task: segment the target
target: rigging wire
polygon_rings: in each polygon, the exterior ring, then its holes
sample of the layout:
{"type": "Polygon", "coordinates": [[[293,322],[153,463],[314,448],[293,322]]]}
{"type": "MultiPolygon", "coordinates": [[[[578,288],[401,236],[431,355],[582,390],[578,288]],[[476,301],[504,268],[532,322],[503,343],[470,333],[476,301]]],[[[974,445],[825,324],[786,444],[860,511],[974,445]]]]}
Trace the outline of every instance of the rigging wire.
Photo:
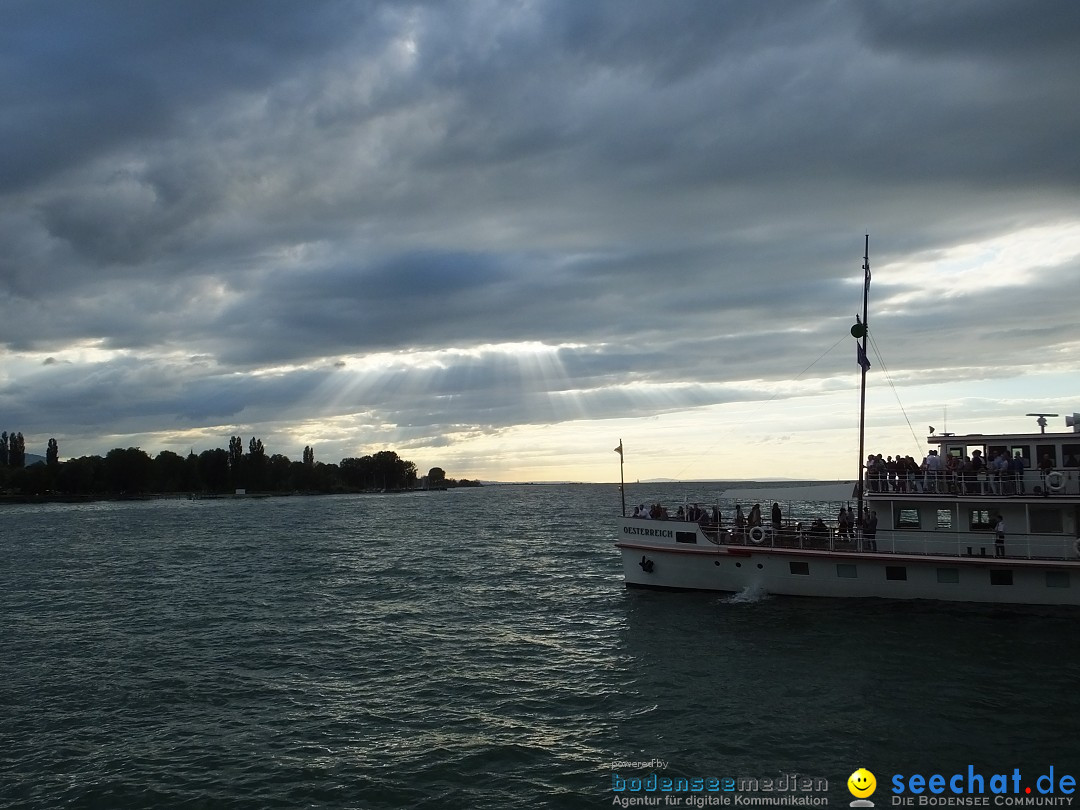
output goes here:
{"type": "MultiPolygon", "coordinates": [[[[842,342],[847,338],[847,335],[842,335],[836,342],[807,366],[797,375],[791,380],[793,382],[797,381],[819,362],[833,351],[842,342]]],[[[722,440],[726,438],[734,432],[734,428],[727,431],[716,438],[714,442],[704,449],[698,457],[710,454],[722,440]]],[[[779,390],[768,399],[759,404],[758,410],[763,409],[782,394],[779,390]]],[[[682,474],[694,463],[690,462],[682,468],[676,476],[676,480],[680,479],[682,474]]]]}
{"type": "Polygon", "coordinates": [[[899,408],[911,433],[917,449],[916,454],[922,454],[922,446],[919,441],[912,426],[902,402],[901,402],[897,388],[889,372],[886,364],[878,348],[872,332],[868,328],[867,332],[873,352],[881,367],[887,381],[894,394],[899,408]]]}

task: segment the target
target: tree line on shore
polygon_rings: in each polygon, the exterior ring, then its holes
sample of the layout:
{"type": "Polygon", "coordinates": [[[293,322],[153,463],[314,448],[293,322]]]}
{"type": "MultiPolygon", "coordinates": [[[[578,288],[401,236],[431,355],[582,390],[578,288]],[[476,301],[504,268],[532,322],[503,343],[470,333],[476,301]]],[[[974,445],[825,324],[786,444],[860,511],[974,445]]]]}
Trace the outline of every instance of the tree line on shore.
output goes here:
{"type": "Polygon", "coordinates": [[[395,451],[383,451],[357,458],[343,458],[339,464],[317,463],[312,447],[305,447],[302,461],[293,461],[281,454],[267,455],[262,440],[252,436],[246,447],[239,436],[230,437],[229,449],[217,448],[184,456],[165,450],[153,457],[138,447],[115,448],[103,456],[86,456],[60,461],[58,441],[50,438],[45,461],[25,466],[25,444],[21,434],[4,433],[0,454],[0,492],[31,497],[91,497],[132,496],[163,493],[194,493],[223,494],[241,491],[266,493],[304,492],[333,493],[481,485],[476,481],[448,479],[442,469],[434,466],[421,482],[414,463],[399,457],[395,451]]]}

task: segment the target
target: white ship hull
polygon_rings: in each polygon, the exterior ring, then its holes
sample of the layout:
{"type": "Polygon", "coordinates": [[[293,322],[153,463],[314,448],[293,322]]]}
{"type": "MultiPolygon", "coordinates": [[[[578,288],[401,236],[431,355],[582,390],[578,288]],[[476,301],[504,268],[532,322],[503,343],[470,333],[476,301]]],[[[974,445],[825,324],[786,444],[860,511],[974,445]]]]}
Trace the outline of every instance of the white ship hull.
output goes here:
{"type": "MultiPolygon", "coordinates": [[[[622,540],[617,544],[622,554],[625,583],[629,587],[727,592],[756,591],[779,595],[850,598],[923,599],[963,602],[1044,605],[1080,605],[1080,560],[1034,560],[980,556],[943,556],[881,552],[775,548],[713,544],[694,525],[665,521],[662,530],[699,534],[699,544],[678,543],[657,538],[649,542],[622,540]]],[[[622,527],[641,528],[638,524],[654,522],[628,520],[622,527]]],[[[647,528],[655,531],[660,522],[647,528]]]]}

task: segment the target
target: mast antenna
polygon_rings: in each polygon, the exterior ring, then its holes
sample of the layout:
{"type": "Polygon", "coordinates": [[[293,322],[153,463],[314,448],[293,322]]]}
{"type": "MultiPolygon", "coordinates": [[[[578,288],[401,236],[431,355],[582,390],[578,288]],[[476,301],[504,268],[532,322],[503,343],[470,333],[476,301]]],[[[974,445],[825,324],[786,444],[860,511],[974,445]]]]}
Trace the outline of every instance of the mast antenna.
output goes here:
{"type": "Polygon", "coordinates": [[[868,326],[868,296],[871,280],[871,275],[868,255],[869,251],[869,234],[865,234],[863,308],[861,322],[856,314],[856,324],[852,327],[851,334],[857,339],[861,340],[857,349],[857,358],[861,371],[859,425],[859,454],[858,465],[859,475],[857,489],[857,525],[862,525],[866,470],[864,460],[866,382],[866,374],[870,364],[866,355],[868,326]]]}

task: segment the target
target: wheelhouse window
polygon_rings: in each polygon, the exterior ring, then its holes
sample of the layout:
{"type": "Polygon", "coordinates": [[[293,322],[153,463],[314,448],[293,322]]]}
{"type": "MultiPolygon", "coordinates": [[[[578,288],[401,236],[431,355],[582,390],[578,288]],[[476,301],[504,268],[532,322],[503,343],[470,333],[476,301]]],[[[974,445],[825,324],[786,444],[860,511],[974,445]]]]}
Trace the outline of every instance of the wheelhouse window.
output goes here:
{"type": "Polygon", "coordinates": [[[991,512],[987,509],[971,509],[969,512],[969,527],[971,531],[988,531],[992,529],[991,518],[991,512]]]}
{"type": "Polygon", "coordinates": [[[1057,456],[1057,447],[1054,445],[1036,445],[1036,462],[1035,466],[1040,466],[1044,458],[1048,456],[1055,467],[1059,465],[1060,461],[1057,456]]]}
{"type": "Polygon", "coordinates": [[[1063,467],[1072,468],[1080,467],[1080,444],[1064,444],[1062,448],[1062,459],[1061,463],[1063,467]]]}
{"type": "Polygon", "coordinates": [[[1035,533],[1060,533],[1064,532],[1063,523],[1063,512],[1062,508],[1044,507],[1030,507],[1029,515],[1031,531],[1035,533]]]}
{"type": "Polygon", "coordinates": [[[897,513],[896,524],[896,528],[914,528],[916,529],[920,527],[919,510],[914,508],[903,508],[897,513]]]}
{"type": "Polygon", "coordinates": [[[1009,457],[1015,457],[1019,453],[1023,460],[1025,468],[1032,468],[1031,449],[1030,445],[1016,445],[1009,448],[1009,457]]]}

